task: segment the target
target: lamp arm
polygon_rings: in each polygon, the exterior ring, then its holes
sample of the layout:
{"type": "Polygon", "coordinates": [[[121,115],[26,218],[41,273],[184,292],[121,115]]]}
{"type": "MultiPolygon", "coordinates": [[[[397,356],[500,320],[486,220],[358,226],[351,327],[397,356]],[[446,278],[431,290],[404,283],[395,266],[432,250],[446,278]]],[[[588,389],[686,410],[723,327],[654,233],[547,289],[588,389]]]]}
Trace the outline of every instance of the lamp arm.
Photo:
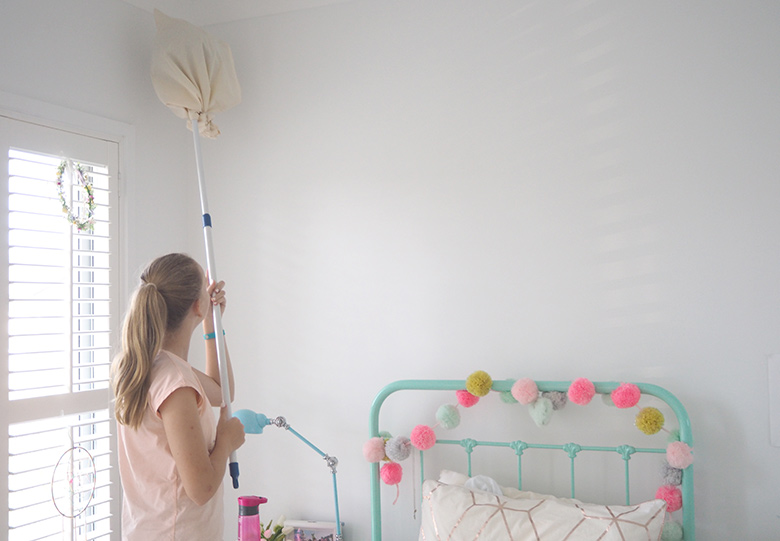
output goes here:
{"type": "Polygon", "coordinates": [[[339,510],[337,480],[336,475],[337,471],[338,459],[325,453],[289,425],[283,416],[279,416],[268,420],[268,424],[273,425],[279,428],[283,428],[290,432],[321,456],[325,461],[331,472],[333,481],[334,500],[337,534],[336,541],[342,541],[343,537],[342,534],[339,510]]]}

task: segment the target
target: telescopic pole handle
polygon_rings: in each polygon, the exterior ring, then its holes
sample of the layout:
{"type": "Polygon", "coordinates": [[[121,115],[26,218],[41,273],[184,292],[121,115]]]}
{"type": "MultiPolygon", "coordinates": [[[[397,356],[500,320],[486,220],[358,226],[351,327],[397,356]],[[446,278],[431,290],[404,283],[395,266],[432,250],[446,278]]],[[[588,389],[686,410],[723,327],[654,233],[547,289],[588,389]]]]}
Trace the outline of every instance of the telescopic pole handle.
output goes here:
{"type": "MultiPolygon", "coordinates": [[[[202,213],[205,247],[207,262],[207,269],[210,281],[217,282],[216,266],[213,248],[211,216],[208,211],[207,195],[197,119],[192,119],[192,126],[195,151],[198,181],[202,213]]],[[[227,410],[228,417],[232,417],[232,409],[230,397],[230,390],[225,343],[220,309],[212,309],[217,349],[217,354],[223,403],[227,410]]],[[[239,469],[235,451],[230,453],[229,464],[229,470],[232,480],[233,487],[237,489],[239,485],[238,481],[239,469]]]]}

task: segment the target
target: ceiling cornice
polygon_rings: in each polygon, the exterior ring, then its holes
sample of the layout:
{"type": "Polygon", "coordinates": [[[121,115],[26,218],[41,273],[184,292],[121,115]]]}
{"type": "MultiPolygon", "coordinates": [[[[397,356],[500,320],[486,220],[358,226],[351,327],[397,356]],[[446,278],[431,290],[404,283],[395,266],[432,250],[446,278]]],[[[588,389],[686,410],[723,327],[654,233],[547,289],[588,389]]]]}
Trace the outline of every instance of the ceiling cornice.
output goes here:
{"type": "Polygon", "coordinates": [[[128,3],[152,13],[155,8],[172,17],[183,19],[198,26],[205,26],[273,15],[286,12],[315,8],[328,5],[348,2],[353,0],[225,0],[221,1],[211,0],[122,0],[128,3]]]}

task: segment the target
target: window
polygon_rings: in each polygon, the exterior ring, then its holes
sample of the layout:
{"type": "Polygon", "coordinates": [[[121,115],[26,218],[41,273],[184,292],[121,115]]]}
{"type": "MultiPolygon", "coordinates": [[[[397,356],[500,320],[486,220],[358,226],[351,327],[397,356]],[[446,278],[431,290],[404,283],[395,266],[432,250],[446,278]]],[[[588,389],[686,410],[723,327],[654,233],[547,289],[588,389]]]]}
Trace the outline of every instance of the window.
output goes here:
{"type": "Polygon", "coordinates": [[[1,250],[7,259],[2,263],[7,330],[3,337],[8,357],[0,391],[7,433],[3,438],[7,484],[3,494],[9,541],[107,539],[117,530],[118,477],[112,440],[113,414],[110,408],[109,369],[118,313],[117,280],[116,190],[114,186],[118,164],[118,143],[0,116],[0,139],[7,190],[2,210],[7,214],[0,237],[6,242],[1,250]],[[95,207],[90,207],[82,180],[89,183],[95,207]]]}

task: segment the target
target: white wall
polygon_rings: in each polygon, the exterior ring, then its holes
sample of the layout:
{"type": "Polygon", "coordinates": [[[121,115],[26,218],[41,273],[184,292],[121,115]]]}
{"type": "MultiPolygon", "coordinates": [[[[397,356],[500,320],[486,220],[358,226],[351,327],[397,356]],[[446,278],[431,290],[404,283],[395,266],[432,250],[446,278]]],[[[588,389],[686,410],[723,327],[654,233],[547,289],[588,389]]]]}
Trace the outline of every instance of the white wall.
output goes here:
{"type": "MultiPolygon", "coordinates": [[[[213,213],[219,216],[220,261],[236,293],[227,325],[239,367],[239,405],[282,416],[341,461],[342,512],[350,539],[368,539],[368,468],[360,455],[372,396],[390,379],[431,377],[462,378],[480,368],[499,378],[648,380],[668,387],[686,403],[695,427],[697,515],[700,539],[767,539],[780,529],[775,503],[780,497],[780,449],[769,447],[766,356],[780,349],[780,240],[778,6],[770,1],[747,5],[596,2],[442,2],[358,2],[211,28],[232,45],[245,101],[219,119],[226,143],[207,157],[219,167],[225,184],[213,198],[213,213]]],[[[244,481],[275,501],[268,513],[327,519],[331,515],[327,473],[316,457],[275,435],[252,439],[242,451],[244,481]],[[293,452],[295,464],[314,463],[302,476],[283,466],[293,452]]]]}
{"type": "MultiPolygon", "coordinates": [[[[361,454],[372,397],[387,381],[405,378],[462,378],[480,368],[497,378],[647,380],[670,388],[689,408],[696,440],[697,519],[700,539],[769,539],[780,527],[774,503],[780,495],[780,449],[769,446],[766,357],[780,350],[780,184],[778,180],[778,7],[768,0],[735,7],[716,2],[692,5],[630,5],[620,2],[402,2],[361,1],[209,28],[231,44],[244,94],[243,104],[217,117],[224,136],[203,144],[220,275],[230,283],[231,301],[225,322],[239,380],[237,406],[282,416],[325,451],[338,457],[341,510],[348,539],[368,539],[368,467],[361,454]]],[[[135,127],[135,170],[128,182],[128,273],[156,254],[186,247],[201,250],[189,133],[155,98],[147,72],[154,31],[151,15],[120,2],[11,0],[0,7],[0,90],[127,122],[135,127]],[[81,20],[89,20],[91,32],[79,31],[81,20]]],[[[265,513],[330,520],[330,479],[321,459],[289,435],[270,428],[240,449],[241,493],[260,492],[272,499],[265,513]]],[[[226,540],[234,533],[235,491],[226,487],[226,540]]]]}

